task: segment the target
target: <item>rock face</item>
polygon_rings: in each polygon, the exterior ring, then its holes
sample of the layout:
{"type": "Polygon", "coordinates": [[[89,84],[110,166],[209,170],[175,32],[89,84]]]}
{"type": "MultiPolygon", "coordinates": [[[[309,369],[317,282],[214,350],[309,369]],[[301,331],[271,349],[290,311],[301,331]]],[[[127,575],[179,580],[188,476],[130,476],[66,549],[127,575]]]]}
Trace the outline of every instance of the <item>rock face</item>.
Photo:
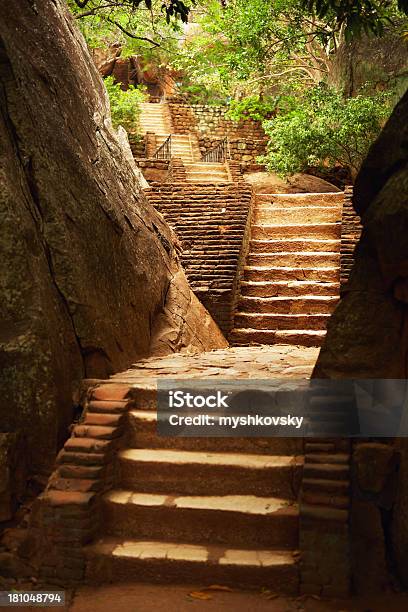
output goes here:
{"type": "Polygon", "coordinates": [[[178,336],[177,343],[167,343],[167,350],[225,347],[225,340],[201,304],[193,298],[184,276],[178,267],[173,234],[163,219],[144,198],[137,177],[111,126],[108,99],[103,84],[63,0],[40,0],[35,3],[12,0],[4,7],[0,21],[0,177],[0,208],[1,212],[0,269],[0,421],[3,432],[20,432],[26,457],[32,472],[47,472],[72,419],[72,395],[82,377],[103,377],[127,367],[139,357],[149,355],[157,318],[178,336]],[[175,312],[172,289],[176,276],[183,291],[183,300],[175,312]],[[207,321],[205,325],[189,327],[190,319],[207,321]]]}
{"type": "MultiPolygon", "coordinates": [[[[356,180],[353,201],[356,211],[361,216],[363,231],[356,253],[354,268],[341,300],[329,322],[327,335],[316,364],[313,377],[336,378],[408,378],[408,93],[406,93],[397,106],[378,139],[371,148],[356,180]]],[[[406,438],[401,438],[395,444],[401,456],[396,502],[392,509],[392,517],[390,528],[392,547],[391,555],[395,562],[400,578],[408,585],[408,445],[406,438]]]]}

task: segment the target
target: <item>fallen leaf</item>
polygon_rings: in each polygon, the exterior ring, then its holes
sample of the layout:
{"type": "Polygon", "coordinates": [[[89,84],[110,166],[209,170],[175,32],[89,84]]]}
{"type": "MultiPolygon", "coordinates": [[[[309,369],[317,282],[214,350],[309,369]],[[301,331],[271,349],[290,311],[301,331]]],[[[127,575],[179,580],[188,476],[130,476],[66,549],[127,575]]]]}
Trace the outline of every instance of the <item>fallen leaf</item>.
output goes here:
{"type": "Polygon", "coordinates": [[[204,588],[204,590],[220,591],[233,592],[233,589],[227,586],[214,584],[204,588]]]}
{"type": "Polygon", "coordinates": [[[193,592],[189,593],[189,597],[196,599],[203,600],[208,600],[212,599],[212,596],[207,593],[200,591],[195,591],[197,592],[193,592]]]}

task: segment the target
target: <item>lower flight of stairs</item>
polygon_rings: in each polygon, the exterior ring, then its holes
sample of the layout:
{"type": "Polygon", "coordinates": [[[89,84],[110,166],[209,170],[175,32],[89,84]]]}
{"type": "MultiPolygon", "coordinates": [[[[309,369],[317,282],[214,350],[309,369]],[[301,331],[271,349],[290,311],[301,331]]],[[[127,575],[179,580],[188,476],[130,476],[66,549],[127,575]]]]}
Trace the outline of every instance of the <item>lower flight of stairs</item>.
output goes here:
{"type": "Polygon", "coordinates": [[[310,346],[319,346],[324,338],[327,320],[335,306],[339,295],[339,254],[343,193],[324,194],[257,194],[252,223],[250,244],[233,331],[230,336],[230,344],[241,345],[253,343],[269,344],[280,343],[310,346]]]}
{"type": "MultiPolygon", "coordinates": [[[[144,401],[136,401],[131,410],[123,415],[124,431],[128,432],[125,447],[118,453],[118,471],[114,488],[102,497],[103,529],[96,541],[86,547],[87,579],[93,583],[129,581],[179,582],[268,588],[275,591],[297,594],[299,586],[298,546],[299,530],[299,514],[297,501],[302,473],[303,447],[301,439],[222,439],[198,438],[162,438],[156,434],[156,413],[154,400],[149,400],[147,390],[144,401]]],[[[109,402],[90,401],[89,409],[96,413],[101,409],[106,418],[109,402]]]]}
{"type": "Polygon", "coordinates": [[[201,162],[195,163],[186,163],[184,164],[186,171],[186,181],[193,183],[226,183],[231,181],[226,164],[220,163],[201,162]]]}

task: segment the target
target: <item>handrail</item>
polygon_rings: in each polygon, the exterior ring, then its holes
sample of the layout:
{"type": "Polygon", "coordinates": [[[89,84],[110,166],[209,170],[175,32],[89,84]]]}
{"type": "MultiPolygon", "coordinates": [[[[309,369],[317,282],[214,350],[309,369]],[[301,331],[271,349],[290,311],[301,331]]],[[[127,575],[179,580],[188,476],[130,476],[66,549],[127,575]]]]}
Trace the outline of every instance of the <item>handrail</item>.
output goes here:
{"type": "Polygon", "coordinates": [[[229,142],[228,137],[226,137],[222,140],[214,147],[205,152],[202,157],[202,161],[207,162],[224,163],[229,157],[229,142]]]}
{"type": "Polygon", "coordinates": [[[153,158],[158,159],[164,159],[166,160],[171,159],[171,143],[172,135],[170,134],[165,140],[158,148],[154,154],[153,153],[153,158]]]}

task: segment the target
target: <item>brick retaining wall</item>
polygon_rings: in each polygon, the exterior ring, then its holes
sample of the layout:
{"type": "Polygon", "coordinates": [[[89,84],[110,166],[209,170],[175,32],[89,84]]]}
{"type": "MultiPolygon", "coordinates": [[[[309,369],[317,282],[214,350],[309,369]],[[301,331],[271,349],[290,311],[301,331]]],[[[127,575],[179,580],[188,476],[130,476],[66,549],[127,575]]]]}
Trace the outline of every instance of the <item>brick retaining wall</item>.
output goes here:
{"type": "Polygon", "coordinates": [[[240,271],[243,264],[246,245],[246,238],[249,234],[249,223],[252,195],[252,189],[244,183],[205,185],[174,183],[170,185],[155,186],[146,192],[149,200],[162,214],[175,231],[181,243],[183,250],[181,262],[194,292],[211,314],[225,335],[232,329],[239,284],[240,271]]]}
{"type": "Polygon", "coordinates": [[[354,251],[360,237],[362,229],[359,217],[355,211],[352,203],[353,189],[351,185],[345,188],[345,195],[343,207],[341,234],[340,261],[340,278],[341,288],[345,285],[347,281],[354,262],[354,251]]]}

